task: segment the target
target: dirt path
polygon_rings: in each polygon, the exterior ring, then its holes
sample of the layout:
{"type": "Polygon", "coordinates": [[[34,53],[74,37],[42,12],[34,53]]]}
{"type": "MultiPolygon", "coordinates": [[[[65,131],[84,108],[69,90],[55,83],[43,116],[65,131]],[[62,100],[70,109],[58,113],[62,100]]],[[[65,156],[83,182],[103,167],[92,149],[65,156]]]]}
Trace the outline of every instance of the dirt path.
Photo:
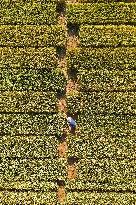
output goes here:
{"type": "MultiPolygon", "coordinates": [[[[68,72],[67,64],[66,55],[67,50],[72,50],[76,48],[79,44],[78,38],[76,34],[76,29],[74,28],[68,28],[67,24],[66,15],[66,4],[71,3],[76,3],[76,0],[67,0],[67,2],[63,2],[58,4],[58,13],[59,11],[58,22],[59,24],[64,26],[67,32],[66,34],[67,38],[67,42],[65,46],[65,49],[62,49],[60,53],[58,53],[59,58],[58,59],[58,65],[59,67],[63,72],[67,80],[66,93],[58,99],[57,108],[58,106],[58,111],[62,113],[65,118],[67,119],[67,115],[68,111],[67,107],[66,96],[70,94],[70,95],[73,94],[79,90],[78,84],[73,74],[68,72]]],[[[68,148],[67,141],[68,133],[71,133],[71,135],[75,135],[75,129],[71,129],[70,127],[65,127],[60,142],[58,146],[58,155],[60,158],[64,158],[68,163],[67,168],[67,176],[68,180],[75,180],[77,176],[77,173],[75,161],[71,160],[69,161],[67,157],[68,148]]],[[[65,203],[66,199],[65,183],[58,183],[58,190],[57,194],[58,200],[61,203],[65,203]]]]}

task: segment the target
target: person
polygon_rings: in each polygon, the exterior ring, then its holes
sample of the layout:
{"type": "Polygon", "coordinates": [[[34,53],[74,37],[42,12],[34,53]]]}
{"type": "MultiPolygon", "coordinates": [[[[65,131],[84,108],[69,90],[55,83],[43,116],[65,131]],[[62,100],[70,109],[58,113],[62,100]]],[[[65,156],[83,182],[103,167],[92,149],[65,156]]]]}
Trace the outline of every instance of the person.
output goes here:
{"type": "Polygon", "coordinates": [[[73,128],[77,127],[76,126],[76,121],[71,117],[67,117],[67,122],[68,122],[70,127],[73,128]]]}

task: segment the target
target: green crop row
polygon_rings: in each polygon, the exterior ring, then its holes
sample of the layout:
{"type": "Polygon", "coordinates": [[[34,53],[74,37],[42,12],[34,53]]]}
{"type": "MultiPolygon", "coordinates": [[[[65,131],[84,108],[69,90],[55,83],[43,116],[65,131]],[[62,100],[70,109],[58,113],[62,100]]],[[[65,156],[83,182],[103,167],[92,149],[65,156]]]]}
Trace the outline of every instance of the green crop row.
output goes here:
{"type": "Polygon", "coordinates": [[[77,24],[86,24],[84,23],[91,24],[115,24],[113,23],[120,24],[126,23],[135,24],[136,22],[136,3],[125,3],[121,2],[119,3],[108,3],[110,4],[104,3],[80,4],[81,3],[73,4],[68,4],[67,7],[67,19],[68,23],[77,24]]]}
{"type": "Polygon", "coordinates": [[[136,27],[132,26],[127,26],[123,25],[119,26],[112,25],[106,26],[94,26],[86,25],[80,27],[79,35],[80,43],[81,46],[116,46],[136,46],[136,27]]]}
{"type": "Polygon", "coordinates": [[[67,104],[68,110],[72,113],[76,112],[80,113],[86,110],[87,110],[91,113],[89,114],[126,114],[136,114],[136,103],[135,105],[136,99],[136,93],[134,92],[95,92],[89,93],[81,92],[77,95],[79,96],[67,96],[67,104]]]}
{"type": "Polygon", "coordinates": [[[6,47],[2,48],[1,46],[0,51],[0,67],[3,68],[10,67],[19,68],[23,68],[27,67],[28,68],[46,68],[48,71],[57,67],[57,61],[56,52],[55,48],[29,48],[14,48],[6,47]]]}
{"type": "Polygon", "coordinates": [[[16,159],[18,160],[12,159],[6,159],[6,158],[1,160],[1,167],[0,184],[0,188],[11,189],[28,189],[40,190],[49,191],[49,188],[57,188],[57,179],[63,176],[64,180],[66,177],[65,162],[61,160],[61,161],[57,159],[52,160],[46,159],[47,160],[42,160],[22,159],[16,159]]]}
{"type": "Polygon", "coordinates": [[[29,24],[34,25],[51,24],[55,24],[57,23],[57,19],[56,4],[48,4],[44,2],[43,3],[33,2],[35,3],[30,2],[26,2],[22,1],[20,4],[18,0],[18,3],[9,4],[7,7],[4,7],[4,5],[0,7],[0,20],[1,18],[0,25],[8,24],[6,25],[15,24],[25,25],[29,24]]]}
{"type": "Polygon", "coordinates": [[[106,136],[110,134],[112,136],[121,136],[122,134],[126,136],[127,135],[133,135],[135,132],[135,127],[136,119],[135,115],[119,115],[115,114],[109,115],[91,115],[89,111],[87,109],[86,111],[79,115],[77,121],[78,128],[77,126],[77,128],[82,136],[90,136],[90,134],[93,134],[94,136],[103,135],[101,136],[106,136]]]}
{"type": "Polygon", "coordinates": [[[123,136],[123,133],[121,133],[120,136],[115,134],[115,135],[109,132],[106,136],[106,134],[101,135],[96,133],[92,133],[89,135],[83,135],[83,133],[79,136],[74,137],[74,142],[71,136],[67,138],[68,148],[68,156],[76,156],[77,158],[84,159],[88,159],[86,158],[92,159],[90,158],[97,159],[111,158],[118,159],[130,159],[135,158],[135,154],[134,150],[135,144],[135,136],[133,135],[129,135],[123,136]]]}
{"type": "Polygon", "coordinates": [[[12,92],[6,91],[0,91],[1,100],[0,107],[0,112],[25,112],[23,113],[30,112],[57,112],[57,105],[56,107],[57,101],[57,97],[55,93],[53,92],[38,92],[28,91],[30,92],[25,91],[21,92],[13,91],[12,92]]]}
{"type": "Polygon", "coordinates": [[[46,91],[54,91],[63,90],[65,89],[66,81],[66,80],[63,74],[59,71],[49,71],[49,72],[43,68],[39,69],[21,69],[4,68],[6,69],[1,68],[0,71],[1,74],[0,79],[0,90],[17,91],[32,90],[37,91],[35,90],[46,91]]]}
{"type": "Polygon", "coordinates": [[[51,3],[56,3],[62,1],[60,0],[24,0],[26,1],[22,0],[1,0],[0,8],[7,8],[11,6],[15,6],[16,5],[17,6],[24,5],[24,3],[27,4],[31,4],[29,5],[36,4],[41,4],[42,5],[46,3],[46,4],[51,3]]]}
{"type": "Polygon", "coordinates": [[[55,25],[47,26],[39,26],[25,25],[21,26],[19,25],[15,26],[11,25],[4,25],[0,26],[0,46],[12,46],[31,47],[35,47],[43,46],[41,47],[50,46],[64,46],[66,42],[66,39],[65,30],[63,26],[55,25]]]}
{"type": "Polygon", "coordinates": [[[67,195],[67,199],[68,203],[73,204],[71,203],[75,204],[73,203],[80,205],[84,205],[82,204],[89,205],[106,205],[111,204],[111,205],[115,204],[120,205],[130,205],[135,204],[136,198],[136,194],[128,193],[115,193],[117,192],[109,193],[98,193],[97,191],[91,192],[86,192],[82,191],[84,192],[68,192],[67,195]]]}
{"type": "Polygon", "coordinates": [[[3,205],[7,205],[7,204],[11,205],[20,204],[30,205],[32,204],[36,205],[43,204],[53,204],[53,205],[57,203],[57,201],[56,192],[32,192],[34,191],[26,192],[15,192],[1,191],[0,194],[0,203],[3,205]]]}
{"type": "Polygon", "coordinates": [[[85,90],[92,91],[90,90],[101,91],[109,91],[118,90],[116,91],[124,90],[126,91],[135,89],[135,85],[136,85],[135,81],[136,77],[136,72],[133,70],[126,70],[122,71],[118,70],[111,70],[111,71],[104,69],[106,70],[99,70],[93,69],[89,71],[84,71],[80,70],[77,75],[81,88],[81,90],[85,90]]]}
{"type": "Polygon", "coordinates": [[[83,159],[78,162],[76,166],[77,172],[77,177],[74,183],[72,182],[67,182],[66,188],[77,189],[82,189],[80,190],[89,189],[100,189],[111,190],[111,189],[116,191],[121,190],[136,190],[136,184],[135,175],[136,169],[135,160],[130,160],[126,159],[122,160],[108,159],[88,159],[83,159]]]}
{"type": "Polygon", "coordinates": [[[97,71],[99,68],[100,70],[107,69],[112,70],[119,69],[121,70],[128,69],[126,70],[130,69],[131,70],[136,68],[136,58],[135,47],[133,48],[78,48],[72,51],[68,51],[67,54],[68,68],[72,70],[72,69],[77,70],[81,69],[88,70],[94,69],[97,71]]]}
{"type": "Polygon", "coordinates": [[[58,143],[59,145],[58,138],[54,135],[55,136],[51,136],[51,132],[50,135],[28,135],[30,136],[25,135],[13,136],[8,135],[4,136],[1,136],[0,141],[1,152],[0,153],[0,158],[7,158],[5,157],[14,158],[18,158],[25,159],[23,158],[30,159],[28,158],[32,159],[36,158],[37,160],[43,158],[51,158],[56,157],[58,156],[57,151],[58,143]]]}
{"type": "Polygon", "coordinates": [[[121,2],[127,2],[125,3],[135,2],[135,0],[76,0],[76,2],[81,3],[111,3],[116,2],[114,3],[121,2]]]}
{"type": "Polygon", "coordinates": [[[60,136],[62,134],[65,122],[63,116],[62,116],[59,114],[51,114],[47,113],[49,114],[40,114],[36,115],[32,114],[0,114],[1,123],[0,124],[0,134],[5,135],[23,135],[21,134],[38,135],[50,135],[48,134],[60,136]]]}
{"type": "Polygon", "coordinates": [[[135,87],[135,81],[136,73],[134,70],[136,66],[136,61],[135,48],[117,48],[113,49],[109,48],[101,49],[93,49],[89,48],[83,49],[85,48],[78,48],[80,49],[76,49],[73,51],[69,51],[67,54],[68,68],[70,71],[74,71],[77,72],[77,78],[79,82],[78,82],[81,87],[81,90],[96,90],[98,91],[103,90],[107,91],[120,90],[133,90],[135,87]]]}

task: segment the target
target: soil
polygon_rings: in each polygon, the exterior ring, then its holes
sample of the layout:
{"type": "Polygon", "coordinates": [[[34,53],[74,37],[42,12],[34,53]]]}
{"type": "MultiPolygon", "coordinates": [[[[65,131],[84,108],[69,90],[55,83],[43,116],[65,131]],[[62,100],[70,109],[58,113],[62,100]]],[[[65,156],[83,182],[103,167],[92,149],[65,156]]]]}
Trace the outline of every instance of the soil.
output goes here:
{"type": "Polygon", "coordinates": [[[77,37],[73,35],[70,35],[68,39],[67,46],[67,48],[71,50],[77,48],[79,44],[79,41],[77,37]]]}
{"type": "Polygon", "coordinates": [[[58,153],[59,157],[64,158],[66,158],[66,154],[68,146],[67,148],[67,142],[65,141],[61,143],[58,145],[58,153]]]}
{"type": "MultiPolygon", "coordinates": [[[[66,94],[78,92],[78,84],[73,80],[72,79],[76,79],[72,75],[71,79],[72,80],[68,80],[67,61],[65,51],[62,56],[61,54],[59,57],[58,63],[61,70],[63,70],[63,72],[68,82],[67,83],[66,90],[66,94]]],[[[67,131],[66,129],[62,136],[60,143],[58,146],[58,154],[60,158],[66,158],[67,161],[67,152],[68,148],[66,139],[67,137],[67,131]]],[[[78,38],[75,33],[69,32],[68,35],[66,49],[70,49],[70,50],[74,49],[79,45],[79,41],[78,38]]],[[[76,159],[71,157],[69,160],[68,169],[67,171],[69,180],[75,179],[77,174],[76,167],[74,163],[76,159]]],[[[58,100],[58,102],[57,106],[59,111],[62,112],[67,118],[67,105],[66,101],[64,97],[62,97],[62,98],[58,100]]],[[[63,184],[60,184],[58,190],[57,196],[60,203],[64,203],[66,199],[66,194],[65,189],[63,184]]],[[[67,26],[66,16],[64,12],[62,14],[61,12],[58,18],[58,23],[66,28],[67,26]]],[[[77,1],[75,0],[68,0],[67,3],[77,3],[77,1]]],[[[75,134],[75,129],[70,129],[71,134],[75,134]]]]}
{"type": "Polygon", "coordinates": [[[59,67],[63,68],[67,66],[66,57],[62,58],[59,60],[59,67]]]}
{"type": "Polygon", "coordinates": [[[69,80],[67,84],[66,91],[68,93],[75,91],[73,90],[77,91],[78,89],[78,84],[73,81],[74,80],[69,80]]]}
{"type": "Polygon", "coordinates": [[[66,17],[63,15],[62,15],[58,17],[58,24],[62,25],[66,25],[66,17]]]}
{"type": "Polygon", "coordinates": [[[77,174],[76,166],[74,164],[72,165],[68,165],[68,179],[71,180],[76,178],[77,174]]]}
{"type": "Polygon", "coordinates": [[[67,64],[66,57],[63,58],[62,58],[58,61],[58,65],[61,69],[62,70],[64,75],[66,79],[68,78],[67,73],[67,64]]]}
{"type": "Polygon", "coordinates": [[[77,3],[77,0],[67,0],[67,3],[77,3]]]}
{"type": "Polygon", "coordinates": [[[62,112],[67,113],[67,109],[66,100],[63,98],[62,98],[58,100],[58,109],[62,112]]]}
{"type": "Polygon", "coordinates": [[[58,196],[58,201],[61,203],[65,202],[66,197],[66,193],[64,187],[62,186],[61,185],[58,189],[57,198],[58,196]]]}

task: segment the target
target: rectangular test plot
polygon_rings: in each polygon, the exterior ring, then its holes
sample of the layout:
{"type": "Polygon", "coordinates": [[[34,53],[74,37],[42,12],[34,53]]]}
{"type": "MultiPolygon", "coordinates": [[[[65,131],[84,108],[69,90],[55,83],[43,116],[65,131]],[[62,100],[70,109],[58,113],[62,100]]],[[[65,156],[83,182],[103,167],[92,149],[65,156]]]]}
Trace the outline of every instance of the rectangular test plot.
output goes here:
{"type": "Polygon", "coordinates": [[[85,49],[81,48],[78,48],[73,51],[69,51],[67,54],[68,66],[69,71],[72,72],[76,72],[78,82],[81,91],[116,91],[126,91],[131,90],[131,91],[135,89],[135,81],[136,77],[135,66],[136,59],[135,48],[115,48],[117,49],[109,48],[103,48],[95,49],[89,48],[85,49]]]}
{"type": "Polygon", "coordinates": [[[117,192],[109,193],[110,192],[106,193],[102,192],[103,193],[98,193],[97,191],[89,192],[84,192],[86,191],[80,192],[76,192],[77,191],[73,192],[68,192],[67,195],[67,201],[70,203],[78,203],[78,205],[87,204],[85,205],[90,205],[90,201],[91,203],[91,205],[110,204],[117,204],[121,205],[123,201],[123,205],[134,204],[136,200],[136,194],[128,193],[115,193],[117,192]]]}
{"type": "Polygon", "coordinates": [[[136,3],[129,3],[119,2],[114,3],[116,2],[112,3],[86,3],[88,4],[83,3],[71,4],[67,5],[67,17],[68,23],[76,24],[80,25],[81,24],[126,24],[124,23],[131,24],[135,24],[136,22],[136,3]]]}
{"type": "Polygon", "coordinates": [[[50,191],[48,190],[53,189],[57,190],[57,180],[59,177],[59,175],[63,176],[64,180],[66,176],[65,163],[61,161],[58,160],[60,159],[46,159],[42,160],[32,159],[14,159],[2,158],[1,161],[1,165],[0,188],[9,189],[14,189],[21,190],[19,189],[29,190],[27,191],[34,189],[32,190],[50,191]]]}
{"type": "Polygon", "coordinates": [[[57,148],[59,143],[58,138],[60,136],[50,135],[52,134],[48,135],[13,135],[15,136],[5,135],[0,137],[0,148],[1,146],[0,153],[0,157],[1,159],[6,158],[29,159],[33,160],[34,159],[42,159],[51,158],[49,159],[57,158],[58,154],[57,152],[57,148]]]}
{"type": "Polygon", "coordinates": [[[110,25],[106,26],[100,25],[102,26],[94,25],[95,26],[87,25],[81,25],[79,30],[79,34],[80,46],[87,46],[102,47],[111,46],[115,47],[120,46],[130,46],[128,47],[136,46],[136,28],[135,26],[123,25],[119,26],[115,25],[110,25]]]}
{"type": "Polygon", "coordinates": [[[49,25],[51,26],[43,25],[1,25],[0,28],[0,46],[20,47],[35,47],[58,46],[64,46],[66,42],[66,32],[64,27],[60,25],[49,25]]]}
{"type": "Polygon", "coordinates": [[[3,135],[13,135],[11,136],[20,135],[24,135],[22,134],[29,135],[50,135],[48,134],[55,135],[53,134],[61,135],[62,133],[62,128],[63,128],[65,123],[64,118],[61,114],[51,114],[47,113],[49,114],[0,114],[0,121],[1,119],[0,128],[0,134],[3,135]]]}
{"type": "Polygon", "coordinates": [[[45,113],[43,112],[51,113],[55,113],[58,111],[57,106],[57,96],[55,92],[51,92],[33,91],[0,91],[1,98],[0,111],[1,112],[16,112],[25,113],[32,112],[36,112],[45,113]]]}
{"type": "Polygon", "coordinates": [[[18,2],[20,1],[15,1],[13,2],[8,4],[2,4],[0,7],[0,16],[1,22],[0,20],[0,25],[42,25],[48,24],[47,25],[55,24],[57,23],[57,19],[56,4],[54,3],[50,3],[40,2],[42,3],[30,1],[24,2],[25,1],[18,2]]]}
{"type": "Polygon", "coordinates": [[[10,204],[8,205],[18,204],[22,204],[22,203],[27,205],[34,204],[46,204],[46,203],[54,205],[57,203],[57,197],[56,192],[46,191],[43,192],[39,191],[40,192],[31,191],[21,192],[1,191],[0,194],[0,203],[4,204],[2,205],[10,204]]]}
{"type": "Polygon", "coordinates": [[[77,178],[73,181],[69,181],[67,184],[66,188],[68,188],[72,190],[77,189],[84,191],[82,190],[103,190],[107,191],[110,190],[114,190],[115,192],[121,190],[128,190],[135,191],[136,187],[136,169],[135,160],[131,160],[125,159],[121,160],[109,159],[82,159],[81,161],[80,159],[76,166],[77,172],[77,178]]]}
{"type": "Polygon", "coordinates": [[[119,114],[136,114],[136,103],[135,105],[136,97],[136,93],[134,92],[129,92],[125,91],[127,92],[82,92],[78,93],[78,96],[67,96],[67,105],[70,112],[73,113],[75,112],[79,114],[88,110],[90,114],[119,114]]]}

